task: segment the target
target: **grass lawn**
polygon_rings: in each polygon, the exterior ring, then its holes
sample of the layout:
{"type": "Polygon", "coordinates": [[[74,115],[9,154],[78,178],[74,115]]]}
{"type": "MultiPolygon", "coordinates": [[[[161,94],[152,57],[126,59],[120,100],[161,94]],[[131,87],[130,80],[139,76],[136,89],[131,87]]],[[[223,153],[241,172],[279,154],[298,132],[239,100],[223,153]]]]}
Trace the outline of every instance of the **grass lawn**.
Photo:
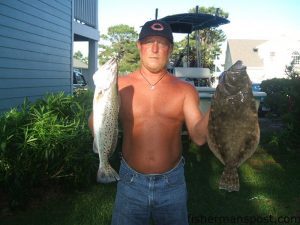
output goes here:
{"type": "MultiPolygon", "coordinates": [[[[260,146],[254,155],[239,168],[240,186],[240,191],[230,193],[218,189],[218,180],[222,172],[223,166],[213,155],[207,147],[198,147],[185,144],[185,148],[184,155],[186,159],[186,175],[189,197],[188,204],[190,224],[277,224],[300,224],[300,195],[299,191],[300,183],[300,168],[299,163],[300,157],[295,155],[272,153],[272,149],[265,149],[260,146]],[[266,223],[270,220],[275,223],[266,223]]],[[[110,224],[112,210],[116,189],[116,184],[103,185],[101,184],[95,184],[88,189],[80,192],[74,192],[45,200],[37,205],[4,217],[0,218],[0,224],[11,225],[30,225],[39,225],[43,224],[48,225],[67,225],[110,224]]]]}

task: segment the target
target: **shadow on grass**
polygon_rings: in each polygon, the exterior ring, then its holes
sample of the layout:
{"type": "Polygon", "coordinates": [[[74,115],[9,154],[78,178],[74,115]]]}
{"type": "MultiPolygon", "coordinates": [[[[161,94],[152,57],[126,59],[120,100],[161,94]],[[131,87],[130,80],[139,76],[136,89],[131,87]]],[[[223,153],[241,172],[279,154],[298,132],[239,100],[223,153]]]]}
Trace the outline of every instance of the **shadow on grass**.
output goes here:
{"type": "Polygon", "coordinates": [[[240,186],[240,191],[231,193],[218,189],[218,182],[223,170],[223,165],[216,159],[207,146],[198,148],[192,145],[189,149],[192,150],[193,154],[186,154],[186,174],[188,186],[189,198],[188,202],[190,217],[190,224],[274,224],[279,217],[284,217],[292,223],[300,222],[299,207],[300,198],[297,190],[300,185],[300,175],[299,166],[297,166],[298,160],[287,155],[276,158],[266,152],[264,148],[259,147],[255,154],[239,168],[240,186]],[[285,162],[288,158],[288,163],[285,162]]]}
{"type": "MultiPolygon", "coordinates": [[[[218,190],[218,182],[223,170],[223,165],[216,159],[207,146],[201,147],[197,147],[192,144],[186,139],[184,139],[184,156],[186,160],[185,170],[188,189],[188,204],[190,224],[213,224],[217,225],[226,224],[269,224],[264,219],[269,219],[271,215],[273,220],[281,216],[299,216],[300,208],[299,209],[300,197],[298,190],[300,183],[299,158],[292,157],[287,155],[279,156],[275,157],[267,152],[264,148],[259,147],[256,153],[239,168],[240,186],[240,191],[229,193],[223,190],[218,190]],[[239,217],[243,217],[244,221],[236,221],[239,217]]],[[[60,199],[56,199],[45,202],[37,208],[20,212],[13,216],[7,217],[1,220],[0,224],[12,225],[17,224],[45,225],[60,224],[69,225],[110,224],[112,210],[114,202],[116,190],[116,184],[102,185],[104,184],[96,184],[86,190],[65,195],[60,199]]],[[[112,158],[112,164],[114,168],[119,169],[119,150],[115,152],[112,158]]]]}
{"type": "Polygon", "coordinates": [[[69,195],[65,195],[60,199],[53,199],[40,205],[40,207],[35,207],[18,213],[13,216],[2,218],[0,224],[13,225],[25,224],[35,225],[39,225],[43,224],[47,225],[58,224],[70,225],[89,224],[110,224],[112,206],[116,189],[114,184],[110,185],[96,185],[82,192],[75,192],[69,195]]]}
{"type": "MultiPolygon", "coordinates": [[[[111,215],[116,192],[116,183],[108,184],[97,184],[95,181],[94,186],[77,191],[70,190],[70,193],[64,193],[60,195],[60,199],[58,196],[49,199],[36,205],[21,211],[20,210],[11,215],[0,218],[0,225],[21,225],[19,224],[28,225],[70,225],[108,224],[111,224],[111,215]]],[[[120,145],[111,158],[111,164],[118,172],[119,166],[119,153],[120,145]]],[[[96,181],[96,175],[97,171],[95,171],[95,179],[96,181]]]]}

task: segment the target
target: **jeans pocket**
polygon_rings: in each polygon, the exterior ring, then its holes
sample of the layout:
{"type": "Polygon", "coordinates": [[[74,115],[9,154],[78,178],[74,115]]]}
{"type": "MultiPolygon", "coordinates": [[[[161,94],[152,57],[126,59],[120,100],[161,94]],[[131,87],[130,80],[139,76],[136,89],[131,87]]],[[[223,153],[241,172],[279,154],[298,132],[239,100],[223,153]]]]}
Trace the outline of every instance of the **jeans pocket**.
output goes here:
{"type": "Polygon", "coordinates": [[[179,186],[185,184],[185,179],[184,175],[179,175],[175,176],[166,176],[166,181],[168,186],[170,187],[174,187],[179,186]]]}

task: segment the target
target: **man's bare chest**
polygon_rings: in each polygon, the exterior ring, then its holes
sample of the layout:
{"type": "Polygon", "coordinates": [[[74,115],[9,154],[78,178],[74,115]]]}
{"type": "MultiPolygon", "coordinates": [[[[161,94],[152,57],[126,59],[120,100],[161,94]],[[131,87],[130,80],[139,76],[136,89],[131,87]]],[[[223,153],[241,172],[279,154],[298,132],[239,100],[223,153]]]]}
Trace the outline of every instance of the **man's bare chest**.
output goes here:
{"type": "Polygon", "coordinates": [[[128,91],[120,92],[121,100],[120,115],[127,119],[150,118],[164,118],[178,120],[183,120],[183,106],[184,96],[172,89],[164,90],[158,90],[142,89],[136,88],[128,91]]]}

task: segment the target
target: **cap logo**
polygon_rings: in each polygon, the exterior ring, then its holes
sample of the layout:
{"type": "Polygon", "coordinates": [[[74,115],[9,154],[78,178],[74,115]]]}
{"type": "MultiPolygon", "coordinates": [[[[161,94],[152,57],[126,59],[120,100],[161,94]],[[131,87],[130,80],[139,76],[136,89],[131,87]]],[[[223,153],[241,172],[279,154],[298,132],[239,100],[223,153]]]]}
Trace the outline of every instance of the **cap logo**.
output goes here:
{"type": "Polygon", "coordinates": [[[151,25],[151,29],[153,30],[160,31],[164,30],[164,26],[160,23],[155,23],[151,25]]]}

